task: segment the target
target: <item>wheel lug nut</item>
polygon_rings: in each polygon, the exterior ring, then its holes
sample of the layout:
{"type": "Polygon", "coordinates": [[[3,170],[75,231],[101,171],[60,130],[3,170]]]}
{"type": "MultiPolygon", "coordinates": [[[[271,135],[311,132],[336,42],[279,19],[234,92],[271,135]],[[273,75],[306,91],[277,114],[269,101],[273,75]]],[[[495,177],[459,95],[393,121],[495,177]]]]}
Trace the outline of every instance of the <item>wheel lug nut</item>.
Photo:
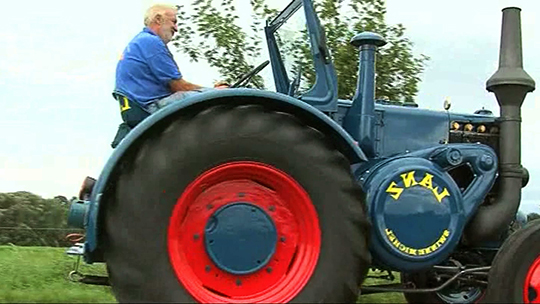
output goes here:
{"type": "Polygon", "coordinates": [[[241,285],[241,280],[239,279],[236,280],[236,285],[239,286],[241,285]]]}
{"type": "Polygon", "coordinates": [[[194,234],[193,238],[195,239],[193,240],[198,240],[199,238],[199,234],[194,234]]]}
{"type": "Polygon", "coordinates": [[[273,272],[272,271],[272,268],[270,267],[269,267],[265,270],[269,273],[273,272]]]}
{"type": "Polygon", "coordinates": [[[210,265],[206,265],[205,267],[205,271],[208,272],[212,269],[211,268],[210,265]]]}

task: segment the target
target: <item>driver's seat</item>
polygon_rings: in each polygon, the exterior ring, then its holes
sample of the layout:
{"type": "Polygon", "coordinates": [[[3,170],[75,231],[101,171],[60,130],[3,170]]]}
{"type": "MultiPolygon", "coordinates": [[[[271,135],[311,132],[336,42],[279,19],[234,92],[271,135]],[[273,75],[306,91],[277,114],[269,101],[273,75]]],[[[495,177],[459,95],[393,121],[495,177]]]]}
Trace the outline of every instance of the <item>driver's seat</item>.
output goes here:
{"type": "Polygon", "coordinates": [[[129,132],[134,128],[142,121],[150,115],[150,113],[136,102],[128,99],[125,95],[117,91],[113,91],[112,95],[114,99],[118,101],[120,106],[120,111],[123,122],[119,125],[118,130],[110,146],[114,149],[129,132]]]}

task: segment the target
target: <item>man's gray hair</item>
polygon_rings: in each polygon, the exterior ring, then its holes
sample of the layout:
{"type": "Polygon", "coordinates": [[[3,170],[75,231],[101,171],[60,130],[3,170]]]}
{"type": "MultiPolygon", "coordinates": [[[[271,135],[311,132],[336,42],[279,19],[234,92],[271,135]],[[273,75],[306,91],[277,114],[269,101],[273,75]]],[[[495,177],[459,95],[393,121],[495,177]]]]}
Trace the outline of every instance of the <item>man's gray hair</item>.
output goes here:
{"type": "Polygon", "coordinates": [[[144,25],[147,26],[154,22],[157,16],[163,16],[166,12],[171,11],[177,12],[177,6],[169,4],[155,4],[150,7],[147,10],[144,16],[144,25]]]}

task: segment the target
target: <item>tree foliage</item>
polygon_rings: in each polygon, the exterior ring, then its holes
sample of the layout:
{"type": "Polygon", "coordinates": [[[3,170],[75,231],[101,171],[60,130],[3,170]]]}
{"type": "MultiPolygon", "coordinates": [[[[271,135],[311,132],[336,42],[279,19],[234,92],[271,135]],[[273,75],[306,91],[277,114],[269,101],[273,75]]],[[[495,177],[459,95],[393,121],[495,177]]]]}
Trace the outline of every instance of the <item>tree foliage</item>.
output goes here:
{"type": "MultiPolygon", "coordinates": [[[[240,17],[236,14],[236,8],[233,4],[233,0],[223,0],[219,1],[207,0],[195,0],[192,5],[193,12],[189,15],[184,5],[178,5],[178,33],[173,39],[173,45],[189,56],[191,60],[196,62],[203,57],[212,67],[216,67],[225,81],[232,82],[236,81],[240,76],[253,68],[255,64],[249,59],[259,58],[261,54],[261,20],[276,12],[276,10],[272,10],[260,0],[250,0],[253,10],[252,16],[254,21],[250,27],[251,31],[246,32],[236,23],[240,17]],[[219,9],[215,8],[217,2],[219,9]]],[[[263,78],[258,75],[251,80],[253,85],[258,88],[264,88],[263,78]]]]}
{"type": "Polygon", "coordinates": [[[0,245],[12,244],[23,246],[61,246],[65,247],[70,245],[65,239],[66,234],[71,230],[73,232],[77,229],[69,229],[67,225],[67,214],[69,206],[66,198],[62,196],[58,196],[52,199],[45,199],[29,192],[20,191],[12,193],[0,193],[0,245]]]}
{"type": "MultiPolygon", "coordinates": [[[[371,31],[381,34],[388,44],[380,49],[377,55],[376,82],[376,97],[398,102],[412,102],[418,91],[418,85],[428,57],[423,55],[415,56],[412,51],[413,43],[405,36],[405,28],[402,24],[388,25],[385,20],[386,10],[385,0],[315,0],[314,4],[327,38],[327,42],[338,77],[338,90],[340,98],[351,98],[355,92],[358,72],[358,50],[348,43],[354,35],[364,31],[371,31]]],[[[250,0],[252,22],[249,31],[239,25],[240,19],[232,0],[196,0],[190,7],[193,11],[189,13],[187,7],[179,5],[178,22],[179,31],[173,42],[180,52],[186,54],[194,61],[204,59],[212,66],[217,68],[222,77],[229,81],[235,81],[239,76],[253,68],[259,62],[250,62],[255,58],[259,58],[261,54],[261,44],[264,38],[263,28],[265,20],[274,16],[281,8],[269,7],[265,0],[250,0]]],[[[304,29],[301,36],[287,44],[282,39],[281,44],[284,57],[294,58],[293,72],[302,66],[304,87],[313,85],[315,78],[314,70],[310,66],[311,55],[306,33],[304,29]]],[[[256,77],[253,82],[255,87],[262,88],[264,84],[261,77],[256,77]]],[[[247,5],[247,0],[239,0],[239,5],[247,5]]]]}
{"type": "Polygon", "coordinates": [[[532,212],[534,213],[529,213],[527,216],[527,221],[530,222],[528,221],[539,220],[540,218],[540,214],[536,213],[532,212]]]}

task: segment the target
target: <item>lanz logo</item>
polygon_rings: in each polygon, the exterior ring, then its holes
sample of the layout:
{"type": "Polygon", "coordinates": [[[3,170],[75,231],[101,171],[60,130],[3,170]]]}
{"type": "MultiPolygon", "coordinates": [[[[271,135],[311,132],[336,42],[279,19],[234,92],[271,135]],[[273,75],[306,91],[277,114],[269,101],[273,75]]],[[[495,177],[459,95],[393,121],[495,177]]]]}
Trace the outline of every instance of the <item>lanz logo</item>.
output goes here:
{"type": "Polygon", "coordinates": [[[433,185],[433,175],[426,172],[423,179],[419,183],[415,178],[415,171],[411,171],[400,175],[403,182],[403,187],[399,187],[397,182],[392,181],[389,186],[386,190],[386,193],[390,193],[390,195],[394,200],[398,200],[404,190],[405,189],[416,186],[420,186],[425,188],[431,190],[433,194],[440,204],[444,198],[450,195],[446,187],[439,191],[439,186],[435,185],[435,188],[433,185]]]}

